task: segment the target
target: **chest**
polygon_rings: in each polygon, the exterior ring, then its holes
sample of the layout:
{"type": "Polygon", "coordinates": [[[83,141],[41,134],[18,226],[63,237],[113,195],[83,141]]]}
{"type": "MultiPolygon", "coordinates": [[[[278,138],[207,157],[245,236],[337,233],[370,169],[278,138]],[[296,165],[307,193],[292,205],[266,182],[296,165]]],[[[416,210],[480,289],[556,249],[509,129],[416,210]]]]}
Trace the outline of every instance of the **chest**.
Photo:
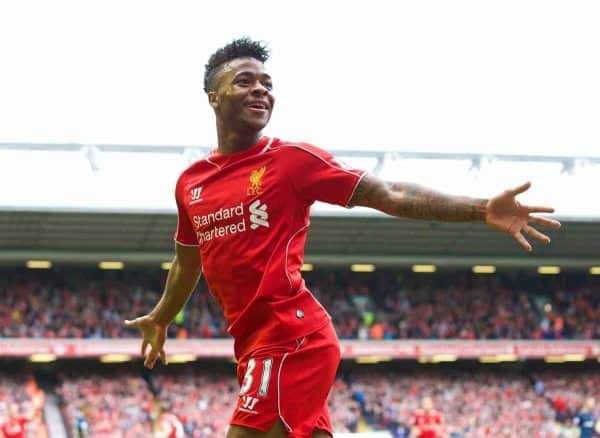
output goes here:
{"type": "Polygon", "coordinates": [[[275,159],[267,155],[248,160],[242,163],[212,169],[208,172],[202,172],[189,178],[185,187],[184,200],[187,206],[187,213],[196,232],[207,232],[216,227],[235,226],[240,230],[246,229],[246,225],[253,230],[260,228],[268,229],[278,217],[283,217],[283,212],[289,208],[293,194],[285,173],[278,169],[275,159]]]}

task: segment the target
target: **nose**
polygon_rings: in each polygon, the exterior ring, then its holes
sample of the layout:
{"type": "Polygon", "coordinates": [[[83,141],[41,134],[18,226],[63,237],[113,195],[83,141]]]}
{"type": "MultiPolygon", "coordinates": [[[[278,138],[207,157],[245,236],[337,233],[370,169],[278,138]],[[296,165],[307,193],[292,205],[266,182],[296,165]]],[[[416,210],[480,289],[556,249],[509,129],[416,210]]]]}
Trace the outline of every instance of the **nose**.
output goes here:
{"type": "Polygon", "coordinates": [[[259,81],[255,81],[253,87],[252,85],[251,93],[257,95],[264,95],[269,93],[269,90],[259,81]]]}

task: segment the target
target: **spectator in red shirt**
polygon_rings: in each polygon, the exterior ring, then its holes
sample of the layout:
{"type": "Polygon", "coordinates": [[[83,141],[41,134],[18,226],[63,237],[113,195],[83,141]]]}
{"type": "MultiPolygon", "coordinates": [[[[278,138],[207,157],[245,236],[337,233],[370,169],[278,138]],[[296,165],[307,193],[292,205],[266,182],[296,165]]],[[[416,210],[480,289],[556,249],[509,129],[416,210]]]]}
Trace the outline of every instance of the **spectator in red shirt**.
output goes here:
{"type": "Polygon", "coordinates": [[[421,401],[421,409],[416,410],[413,415],[413,427],[414,425],[413,434],[419,438],[441,438],[442,428],[442,418],[440,412],[433,408],[433,402],[431,397],[424,397],[421,401]]]}
{"type": "Polygon", "coordinates": [[[28,421],[27,417],[19,413],[19,406],[16,404],[11,404],[9,408],[9,415],[7,419],[0,424],[0,429],[3,438],[26,438],[26,425],[28,421]]]}

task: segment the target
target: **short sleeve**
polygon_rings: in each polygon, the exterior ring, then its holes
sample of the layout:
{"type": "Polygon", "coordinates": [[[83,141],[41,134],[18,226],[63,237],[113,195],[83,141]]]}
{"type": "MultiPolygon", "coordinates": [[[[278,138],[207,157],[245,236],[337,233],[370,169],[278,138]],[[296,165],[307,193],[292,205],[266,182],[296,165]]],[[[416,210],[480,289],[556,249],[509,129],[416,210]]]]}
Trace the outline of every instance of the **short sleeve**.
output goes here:
{"type": "Polygon", "coordinates": [[[175,198],[177,206],[178,217],[177,228],[173,239],[180,244],[190,246],[198,246],[197,238],[191,222],[185,210],[183,198],[180,188],[181,184],[179,179],[175,191],[175,198]]]}
{"type": "Polygon", "coordinates": [[[286,170],[296,191],[310,204],[315,201],[319,201],[342,206],[348,206],[358,184],[366,172],[351,168],[339,162],[329,153],[312,145],[304,144],[289,144],[284,151],[286,163],[286,170]]]}

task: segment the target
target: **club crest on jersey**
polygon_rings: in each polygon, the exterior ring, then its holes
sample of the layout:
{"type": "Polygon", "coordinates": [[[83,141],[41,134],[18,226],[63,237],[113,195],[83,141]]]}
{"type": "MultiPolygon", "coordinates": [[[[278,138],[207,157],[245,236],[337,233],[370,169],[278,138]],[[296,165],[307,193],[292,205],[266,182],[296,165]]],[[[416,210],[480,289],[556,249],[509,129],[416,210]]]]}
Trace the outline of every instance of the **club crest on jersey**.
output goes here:
{"type": "Polygon", "coordinates": [[[253,170],[250,175],[250,185],[247,189],[247,195],[250,196],[259,195],[262,193],[262,189],[261,185],[262,183],[262,179],[266,170],[266,166],[264,166],[259,169],[253,170]]]}

